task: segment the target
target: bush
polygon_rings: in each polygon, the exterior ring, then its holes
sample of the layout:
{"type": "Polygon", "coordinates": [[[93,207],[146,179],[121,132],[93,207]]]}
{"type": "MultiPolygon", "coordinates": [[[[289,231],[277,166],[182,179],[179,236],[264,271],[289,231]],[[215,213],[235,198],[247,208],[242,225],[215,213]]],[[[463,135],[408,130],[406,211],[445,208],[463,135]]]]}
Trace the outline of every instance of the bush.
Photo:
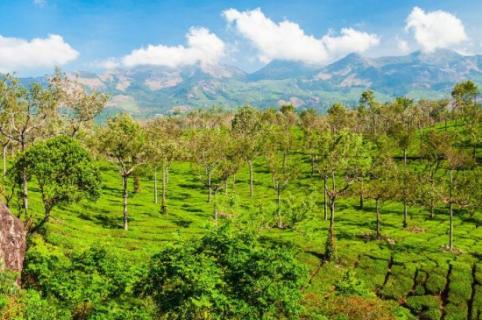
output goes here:
{"type": "Polygon", "coordinates": [[[298,318],[301,311],[301,288],[305,279],[306,271],[296,259],[294,250],[287,246],[268,243],[261,244],[253,234],[233,231],[226,225],[211,232],[198,241],[182,243],[165,249],[152,258],[145,278],[138,283],[137,290],[142,295],[152,297],[158,308],[159,313],[171,319],[194,319],[208,317],[214,319],[243,319],[298,318]]]}
{"type": "Polygon", "coordinates": [[[365,297],[373,297],[374,293],[367,289],[364,282],[358,279],[353,271],[347,271],[343,276],[343,278],[335,284],[335,287],[337,294],[342,295],[349,296],[351,295],[365,297]]]}
{"type": "Polygon", "coordinates": [[[421,316],[421,318],[426,319],[436,320],[440,319],[441,315],[439,308],[440,302],[438,298],[434,296],[430,296],[426,295],[427,296],[412,296],[407,298],[406,304],[414,314],[421,316]]]}
{"type": "Polygon", "coordinates": [[[446,280],[445,276],[435,272],[428,273],[428,277],[426,283],[427,293],[436,294],[440,294],[444,289],[446,284],[446,280]]]}
{"type": "MultiPolygon", "coordinates": [[[[52,250],[39,239],[35,240],[36,245],[28,251],[26,259],[26,267],[24,271],[24,285],[42,292],[42,299],[38,298],[32,290],[26,301],[27,308],[31,303],[33,309],[38,309],[40,313],[45,311],[48,315],[50,309],[63,310],[62,314],[71,314],[74,319],[148,319],[149,306],[142,303],[132,295],[131,288],[138,276],[138,270],[134,269],[129,262],[101,248],[92,248],[83,252],[73,254],[69,259],[61,253],[52,250]]],[[[33,310],[32,314],[37,315],[33,310]]]]}

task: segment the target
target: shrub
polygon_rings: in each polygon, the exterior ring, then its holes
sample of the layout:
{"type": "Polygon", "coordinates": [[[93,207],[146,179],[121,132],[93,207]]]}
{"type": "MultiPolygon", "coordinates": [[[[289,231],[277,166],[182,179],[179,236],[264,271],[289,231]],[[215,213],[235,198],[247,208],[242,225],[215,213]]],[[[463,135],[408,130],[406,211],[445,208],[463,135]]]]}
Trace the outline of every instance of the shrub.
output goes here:
{"type": "Polygon", "coordinates": [[[198,241],[182,243],[165,249],[153,257],[149,265],[146,277],[139,282],[136,290],[143,295],[152,297],[158,308],[159,313],[171,319],[193,319],[209,317],[213,319],[226,319],[297,318],[301,311],[301,294],[300,290],[305,278],[306,271],[295,258],[295,251],[290,247],[268,243],[262,245],[253,234],[233,231],[226,225],[211,232],[198,241]]]}
{"type": "Polygon", "coordinates": [[[69,258],[59,252],[53,251],[41,241],[35,240],[36,245],[28,251],[26,259],[26,267],[24,271],[24,285],[42,292],[43,299],[38,299],[33,290],[27,300],[27,305],[33,302],[33,310],[38,303],[38,310],[49,310],[47,306],[71,314],[76,319],[147,319],[143,314],[148,314],[149,306],[140,303],[132,294],[130,289],[138,276],[137,270],[132,267],[130,263],[119,256],[100,248],[92,248],[80,253],[75,253],[69,258]],[[127,299],[130,303],[124,303],[127,299]]]}
{"type": "Polygon", "coordinates": [[[366,297],[373,297],[374,293],[367,289],[364,282],[356,278],[356,274],[352,271],[347,271],[343,276],[343,278],[336,283],[335,287],[337,294],[342,295],[348,296],[352,295],[366,297]]]}

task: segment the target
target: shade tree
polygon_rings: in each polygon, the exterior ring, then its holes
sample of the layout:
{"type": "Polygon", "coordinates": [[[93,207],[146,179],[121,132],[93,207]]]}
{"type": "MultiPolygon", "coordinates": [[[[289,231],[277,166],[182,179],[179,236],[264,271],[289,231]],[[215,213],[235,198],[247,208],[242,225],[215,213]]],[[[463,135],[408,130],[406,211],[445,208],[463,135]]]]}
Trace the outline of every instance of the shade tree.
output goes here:
{"type": "Polygon", "coordinates": [[[25,176],[28,182],[34,180],[39,189],[44,209],[43,217],[38,221],[27,220],[28,234],[34,233],[44,226],[49,220],[53,209],[59,205],[64,205],[79,201],[86,198],[92,201],[96,200],[100,194],[101,182],[100,173],[95,163],[88,152],[76,141],[66,136],[58,136],[47,140],[35,143],[17,157],[9,173],[16,184],[20,186],[25,176]]]}
{"type": "Polygon", "coordinates": [[[146,164],[148,159],[148,155],[145,143],[145,133],[142,127],[130,116],[126,114],[120,114],[108,120],[106,126],[97,131],[97,138],[99,151],[111,161],[115,163],[119,170],[122,181],[123,215],[123,228],[128,231],[128,180],[137,169],[142,165],[146,164]]]}

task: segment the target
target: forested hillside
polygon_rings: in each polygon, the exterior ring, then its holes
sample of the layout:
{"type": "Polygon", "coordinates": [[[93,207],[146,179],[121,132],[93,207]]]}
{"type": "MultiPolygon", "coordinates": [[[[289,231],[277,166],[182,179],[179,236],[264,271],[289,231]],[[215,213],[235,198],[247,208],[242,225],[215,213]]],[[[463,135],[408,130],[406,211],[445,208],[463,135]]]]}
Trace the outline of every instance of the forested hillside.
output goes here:
{"type": "Polygon", "coordinates": [[[58,72],[45,84],[24,85],[11,75],[0,80],[0,140],[2,144],[3,168],[0,189],[3,203],[26,225],[27,251],[22,273],[0,272],[0,319],[399,319],[482,319],[482,109],[479,89],[473,81],[461,81],[446,92],[447,99],[416,100],[403,96],[380,103],[372,90],[364,90],[353,108],[334,102],[323,115],[312,108],[299,111],[291,104],[261,110],[246,105],[229,111],[212,108],[138,120],[127,113],[120,113],[97,125],[95,120],[105,109],[109,97],[97,91],[88,91],[81,83],[58,72]]]}

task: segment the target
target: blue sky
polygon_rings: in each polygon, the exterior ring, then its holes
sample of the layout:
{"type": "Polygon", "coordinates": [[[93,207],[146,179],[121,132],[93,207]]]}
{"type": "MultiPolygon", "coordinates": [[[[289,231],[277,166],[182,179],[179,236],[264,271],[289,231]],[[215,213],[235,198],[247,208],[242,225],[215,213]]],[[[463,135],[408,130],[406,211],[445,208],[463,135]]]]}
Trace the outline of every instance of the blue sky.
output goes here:
{"type": "Polygon", "coordinates": [[[37,74],[47,72],[56,64],[67,70],[96,70],[108,67],[131,66],[142,64],[155,64],[176,67],[187,64],[199,63],[206,65],[222,63],[235,65],[249,72],[274,59],[295,60],[309,63],[326,64],[352,51],[371,56],[404,54],[416,50],[432,51],[441,48],[451,48],[467,54],[482,53],[482,0],[462,1],[376,1],[370,0],[256,1],[183,1],[111,0],[105,1],[81,0],[0,0],[0,72],[15,71],[21,74],[37,74]],[[406,21],[411,16],[411,25],[406,21]]]}

